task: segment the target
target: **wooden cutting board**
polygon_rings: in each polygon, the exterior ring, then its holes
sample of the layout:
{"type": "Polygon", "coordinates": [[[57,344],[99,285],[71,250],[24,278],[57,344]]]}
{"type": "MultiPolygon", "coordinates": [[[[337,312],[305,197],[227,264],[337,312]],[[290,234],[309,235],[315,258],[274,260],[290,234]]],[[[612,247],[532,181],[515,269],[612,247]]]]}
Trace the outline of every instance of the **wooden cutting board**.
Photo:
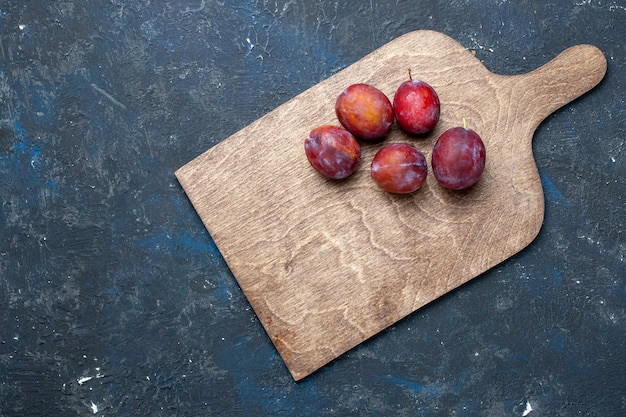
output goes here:
{"type": "Polygon", "coordinates": [[[445,35],[432,31],[417,31],[403,35],[279,107],[191,161],[175,173],[180,182],[295,380],[301,379],[402,318],[519,252],[535,238],[542,225],[544,209],[543,191],[531,148],[534,130],[549,114],[593,88],[604,76],[607,63],[601,51],[590,45],[573,46],[539,69],[527,74],[512,76],[494,75],[460,44],[445,35]],[[392,99],[397,86],[408,77],[409,67],[414,77],[434,86],[441,100],[441,118],[436,130],[426,137],[408,137],[395,126],[385,143],[407,141],[421,149],[429,160],[434,141],[447,128],[462,124],[462,119],[483,137],[487,151],[486,169],[478,183],[469,190],[454,193],[438,186],[431,171],[424,187],[410,195],[394,195],[384,192],[370,178],[370,162],[381,144],[363,144],[361,164],[354,174],[343,182],[324,179],[309,166],[302,145],[310,130],[322,124],[338,124],[333,110],[336,96],[351,83],[362,82],[376,86],[392,99]]]}

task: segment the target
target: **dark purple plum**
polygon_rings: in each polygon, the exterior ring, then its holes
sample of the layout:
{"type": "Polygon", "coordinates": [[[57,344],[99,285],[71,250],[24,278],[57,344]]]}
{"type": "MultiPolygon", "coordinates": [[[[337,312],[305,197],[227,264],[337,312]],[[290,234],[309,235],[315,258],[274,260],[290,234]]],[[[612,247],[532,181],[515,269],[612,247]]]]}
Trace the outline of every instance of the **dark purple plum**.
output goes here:
{"type": "Polygon", "coordinates": [[[304,142],[305,152],[308,160],[312,167],[319,173],[327,178],[336,179],[342,179],[347,177],[353,173],[360,161],[361,153],[360,145],[352,134],[342,127],[329,125],[323,125],[312,130],[304,142]]]}
{"type": "Polygon", "coordinates": [[[467,188],[476,183],[482,174],[485,166],[486,156],[486,150],[482,139],[475,131],[462,127],[454,127],[445,131],[439,138],[435,144],[432,153],[431,164],[436,180],[444,187],[453,190],[459,190],[467,188]]]}

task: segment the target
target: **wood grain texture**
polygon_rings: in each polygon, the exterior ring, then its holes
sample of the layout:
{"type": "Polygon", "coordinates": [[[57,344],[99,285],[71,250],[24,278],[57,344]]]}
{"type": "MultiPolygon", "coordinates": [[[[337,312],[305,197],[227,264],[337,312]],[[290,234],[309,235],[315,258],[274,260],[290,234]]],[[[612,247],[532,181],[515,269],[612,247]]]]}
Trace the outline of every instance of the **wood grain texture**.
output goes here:
{"type": "Polygon", "coordinates": [[[175,173],[295,380],[299,380],[393,323],[519,252],[535,238],[542,225],[544,208],[543,191],[532,153],[532,139],[535,129],[550,113],[595,87],[605,75],[606,61],[600,50],[590,45],[573,46],[542,67],[525,75],[505,76],[491,73],[460,44],[439,32],[419,31],[406,34],[282,105],[182,167],[175,173]],[[392,99],[396,87],[406,79],[409,67],[414,78],[425,80],[437,90],[442,104],[442,117],[435,131],[424,137],[409,137],[395,127],[385,142],[407,141],[421,148],[429,161],[434,140],[447,128],[461,124],[463,119],[484,138],[487,151],[487,165],[481,180],[469,190],[454,193],[439,187],[431,173],[422,189],[409,196],[392,195],[379,189],[369,176],[369,165],[380,144],[363,144],[363,161],[352,177],[339,182],[323,179],[308,165],[302,144],[311,129],[322,124],[337,124],[334,112],[334,99],[347,85],[361,81],[378,87],[392,99]]]}

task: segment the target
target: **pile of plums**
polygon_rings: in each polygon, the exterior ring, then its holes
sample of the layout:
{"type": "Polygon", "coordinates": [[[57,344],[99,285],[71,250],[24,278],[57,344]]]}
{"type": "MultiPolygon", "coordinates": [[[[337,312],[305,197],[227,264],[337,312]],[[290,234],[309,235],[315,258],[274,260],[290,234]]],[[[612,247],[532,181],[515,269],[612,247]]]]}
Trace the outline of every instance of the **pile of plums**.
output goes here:
{"type": "MultiPolygon", "coordinates": [[[[403,131],[413,135],[422,135],[431,132],[439,121],[440,113],[440,103],[436,91],[426,82],[413,79],[409,70],[409,78],[398,87],[392,103],[384,93],[375,87],[364,83],[352,84],[339,95],[335,104],[335,112],[341,126],[328,125],[320,126],[312,130],[304,143],[306,156],[312,167],[323,176],[333,179],[344,179],[353,173],[361,159],[360,141],[377,141],[383,139],[390,131],[395,120],[403,131]]],[[[484,170],[486,153],[484,143],[477,133],[465,127],[458,126],[446,130],[437,140],[432,150],[431,165],[436,179],[443,187],[454,190],[466,189],[476,183],[484,170]]],[[[371,162],[371,178],[381,187],[390,193],[405,194],[418,190],[426,180],[428,171],[426,158],[418,148],[408,143],[391,143],[381,147],[371,162]]]]}

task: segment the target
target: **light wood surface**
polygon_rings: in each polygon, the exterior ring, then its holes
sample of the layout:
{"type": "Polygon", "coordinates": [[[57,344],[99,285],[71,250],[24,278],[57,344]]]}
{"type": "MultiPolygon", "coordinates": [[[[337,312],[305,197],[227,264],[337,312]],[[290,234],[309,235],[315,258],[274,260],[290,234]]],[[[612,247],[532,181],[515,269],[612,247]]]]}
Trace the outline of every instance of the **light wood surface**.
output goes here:
{"type": "Polygon", "coordinates": [[[295,380],[301,379],[417,309],[470,280],[522,250],[536,237],[542,225],[544,209],[543,191],[532,153],[532,139],[535,129],[553,111],[584,94],[600,82],[607,68],[603,53],[589,44],[571,47],[544,66],[526,75],[504,76],[491,73],[463,46],[439,32],[417,31],[403,35],[264,116],[179,169],[176,175],[295,380]],[[426,81],[437,90],[441,103],[441,119],[435,131],[424,137],[408,137],[395,126],[384,143],[406,141],[420,147],[429,162],[429,176],[423,188],[408,196],[386,194],[370,178],[369,165],[380,144],[362,144],[362,162],[351,177],[342,181],[325,180],[310,167],[304,153],[303,143],[310,130],[321,124],[338,124],[333,110],[336,96],[351,83],[364,82],[376,86],[392,99],[396,88],[407,76],[410,67],[413,78],[426,81]],[[483,137],[487,151],[486,169],[478,183],[467,191],[453,192],[438,186],[430,169],[430,154],[436,138],[446,129],[464,122],[483,137]]]}

